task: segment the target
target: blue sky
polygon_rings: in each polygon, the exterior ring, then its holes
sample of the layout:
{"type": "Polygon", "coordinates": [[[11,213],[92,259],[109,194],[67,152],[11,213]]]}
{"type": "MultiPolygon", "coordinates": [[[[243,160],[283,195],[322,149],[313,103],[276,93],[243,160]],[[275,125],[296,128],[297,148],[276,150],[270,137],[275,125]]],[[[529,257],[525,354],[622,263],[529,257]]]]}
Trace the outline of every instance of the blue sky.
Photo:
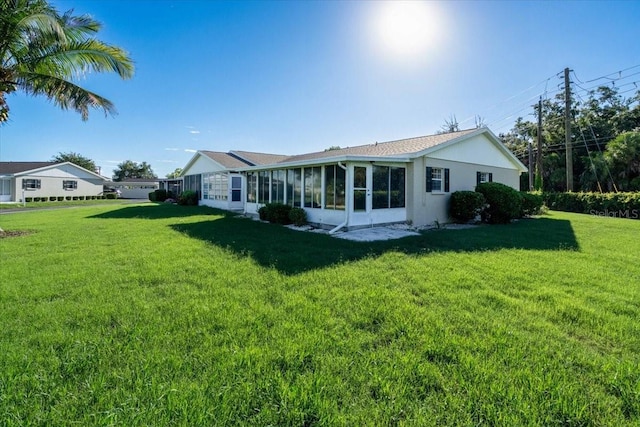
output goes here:
{"type": "MultiPolygon", "coordinates": [[[[186,164],[196,149],[226,151],[234,149],[289,154],[317,151],[336,145],[343,147],[435,133],[454,114],[462,128],[473,127],[476,114],[496,133],[509,130],[517,117],[531,115],[530,106],[541,95],[553,96],[559,89],[561,71],[568,66],[582,82],[640,65],[640,1],[581,2],[432,2],[395,7],[380,1],[247,2],[111,0],[53,0],[59,11],[74,9],[77,14],[89,13],[105,25],[98,38],[128,50],[137,65],[134,79],[125,81],[110,75],[88,75],[80,84],[115,102],[119,115],[105,118],[102,112],[94,109],[86,123],[75,112],[62,112],[46,100],[15,93],[8,98],[11,111],[10,122],[0,128],[0,160],[5,161],[45,161],[59,152],[77,152],[94,160],[108,177],[116,165],[124,160],[147,161],[160,177],[186,164]]],[[[623,72],[620,83],[640,81],[640,66],[623,72]]],[[[608,82],[605,78],[582,87],[608,82]]]]}

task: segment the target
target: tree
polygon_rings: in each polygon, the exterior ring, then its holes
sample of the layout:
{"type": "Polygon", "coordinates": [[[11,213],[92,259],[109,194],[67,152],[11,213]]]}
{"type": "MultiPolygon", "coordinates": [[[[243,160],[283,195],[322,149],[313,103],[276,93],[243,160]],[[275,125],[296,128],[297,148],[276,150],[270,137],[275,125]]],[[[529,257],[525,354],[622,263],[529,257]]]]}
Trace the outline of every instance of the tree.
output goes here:
{"type": "Polygon", "coordinates": [[[52,161],[60,163],[69,162],[93,172],[97,171],[96,165],[94,161],[78,153],[72,152],[65,153],[59,152],[57,155],[53,156],[52,161]]]}
{"type": "Polygon", "coordinates": [[[150,165],[145,162],[139,163],[129,160],[120,163],[114,171],[112,179],[115,181],[125,181],[128,179],[150,179],[157,178],[150,165]]]}
{"type": "Polygon", "coordinates": [[[166,178],[171,179],[177,178],[181,175],[183,171],[182,168],[176,168],[174,171],[166,175],[166,178]]]}
{"type": "Polygon", "coordinates": [[[71,10],[61,15],[45,0],[0,0],[0,125],[8,120],[10,110],[5,96],[19,90],[29,95],[43,96],[65,111],[71,109],[81,114],[82,120],[87,120],[90,107],[104,110],[105,114],[115,114],[115,107],[111,101],[79,86],[74,82],[89,72],[114,72],[124,79],[132,78],[134,71],[134,65],[127,52],[118,47],[104,43],[94,38],[96,33],[101,29],[101,24],[88,15],[74,16],[71,10]]]}
{"type": "Polygon", "coordinates": [[[619,186],[618,190],[627,191],[633,191],[640,190],[639,182],[640,172],[640,132],[626,132],[619,135],[607,145],[607,149],[604,154],[604,159],[609,167],[619,186]]]}

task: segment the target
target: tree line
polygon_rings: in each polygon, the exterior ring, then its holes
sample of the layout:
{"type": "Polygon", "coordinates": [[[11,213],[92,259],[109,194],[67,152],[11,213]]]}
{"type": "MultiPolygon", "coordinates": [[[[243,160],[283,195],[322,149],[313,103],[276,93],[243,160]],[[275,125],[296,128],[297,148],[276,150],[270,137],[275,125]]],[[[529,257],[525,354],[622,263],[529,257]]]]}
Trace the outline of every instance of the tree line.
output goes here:
{"type": "MultiPolygon", "coordinates": [[[[574,95],[571,104],[571,133],[573,160],[574,191],[595,191],[599,192],[622,191],[640,191],[640,90],[632,97],[623,97],[616,87],[602,86],[589,92],[586,99],[576,100],[574,95]]],[[[542,109],[538,112],[538,107],[534,106],[536,116],[541,113],[542,121],[542,173],[536,180],[538,186],[545,191],[566,191],[565,106],[564,94],[560,93],[555,98],[542,101],[542,109]]],[[[528,159],[528,145],[532,141],[534,152],[536,146],[537,124],[519,117],[510,131],[499,135],[507,147],[529,168],[531,173],[536,173],[535,160],[530,166],[528,159]]],[[[522,189],[528,189],[528,176],[524,175],[522,179],[522,189]]]]}

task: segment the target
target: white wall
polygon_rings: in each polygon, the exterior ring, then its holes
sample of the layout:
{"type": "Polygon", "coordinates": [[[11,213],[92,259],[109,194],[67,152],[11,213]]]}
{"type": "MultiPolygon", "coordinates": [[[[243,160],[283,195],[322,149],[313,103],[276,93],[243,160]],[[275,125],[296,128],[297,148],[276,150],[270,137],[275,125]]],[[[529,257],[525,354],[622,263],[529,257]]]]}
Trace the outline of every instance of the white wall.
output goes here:
{"type": "Polygon", "coordinates": [[[24,198],[45,197],[61,197],[96,196],[102,194],[104,181],[94,175],[71,165],[63,164],[58,165],[26,175],[17,176],[13,181],[13,201],[22,201],[22,185],[23,179],[39,179],[41,184],[41,189],[24,190],[24,198]],[[63,180],[72,180],[77,181],[77,189],[63,189],[63,180]]]}

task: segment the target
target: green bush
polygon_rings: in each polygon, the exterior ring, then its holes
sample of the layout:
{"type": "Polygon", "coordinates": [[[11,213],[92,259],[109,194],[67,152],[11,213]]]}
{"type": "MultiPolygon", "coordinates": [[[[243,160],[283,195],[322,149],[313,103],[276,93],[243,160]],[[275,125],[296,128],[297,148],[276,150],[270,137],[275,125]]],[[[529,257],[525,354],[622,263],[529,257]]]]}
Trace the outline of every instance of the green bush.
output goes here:
{"type": "Polygon", "coordinates": [[[78,199],[81,200],[85,200],[85,196],[79,196],[78,199]]]}
{"type": "Polygon", "coordinates": [[[35,202],[39,202],[40,201],[40,197],[33,197],[33,201],[35,202]]]}
{"type": "Polygon", "coordinates": [[[513,219],[519,218],[521,214],[521,210],[522,200],[519,191],[500,183],[494,182],[480,183],[476,188],[476,191],[483,194],[488,205],[481,214],[483,221],[493,224],[501,224],[508,223],[513,219]]]}
{"type": "Polygon", "coordinates": [[[549,209],[563,211],[581,213],[604,216],[621,217],[635,219],[640,219],[640,192],[604,193],[594,193],[590,192],[584,193],[575,193],[571,192],[565,193],[549,192],[542,195],[544,202],[549,209]]]}
{"type": "Polygon", "coordinates": [[[283,224],[283,225],[292,223],[292,220],[288,217],[293,207],[280,203],[268,203],[261,207],[258,211],[259,216],[261,220],[265,220],[272,223],[283,224]]]}
{"type": "Polygon", "coordinates": [[[105,195],[106,199],[117,199],[117,193],[108,193],[105,195]]]}
{"type": "Polygon", "coordinates": [[[71,201],[72,199],[72,197],[71,196],[67,196],[64,198],[68,201],[71,201]]]}
{"type": "Polygon", "coordinates": [[[156,189],[156,190],[150,193],[149,192],[149,197],[150,201],[155,202],[164,202],[169,196],[169,194],[166,189],[156,189]]]}
{"type": "Polygon", "coordinates": [[[58,198],[57,196],[57,201],[64,201],[64,197],[63,196],[59,196],[58,198]]]}
{"type": "Polygon", "coordinates": [[[306,224],[307,222],[307,218],[306,211],[303,209],[299,207],[292,207],[288,215],[289,219],[294,225],[298,226],[302,226],[306,224]]]}
{"type": "Polygon", "coordinates": [[[538,192],[521,192],[520,194],[522,199],[521,216],[525,216],[536,215],[540,214],[544,203],[543,200],[542,194],[538,192]]]}
{"type": "Polygon", "coordinates": [[[451,217],[455,219],[457,222],[466,223],[476,218],[482,211],[485,206],[486,202],[483,194],[478,192],[468,191],[457,191],[451,194],[449,211],[451,217]]]}
{"type": "Polygon", "coordinates": [[[50,196],[49,199],[49,201],[57,201],[57,197],[55,196],[50,196]]]}
{"type": "Polygon", "coordinates": [[[198,204],[198,193],[194,191],[190,190],[186,190],[182,192],[178,198],[178,204],[181,205],[197,206],[198,204]]]}
{"type": "Polygon", "coordinates": [[[32,202],[33,200],[34,199],[30,197],[26,197],[25,200],[25,202],[32,202]]]}

